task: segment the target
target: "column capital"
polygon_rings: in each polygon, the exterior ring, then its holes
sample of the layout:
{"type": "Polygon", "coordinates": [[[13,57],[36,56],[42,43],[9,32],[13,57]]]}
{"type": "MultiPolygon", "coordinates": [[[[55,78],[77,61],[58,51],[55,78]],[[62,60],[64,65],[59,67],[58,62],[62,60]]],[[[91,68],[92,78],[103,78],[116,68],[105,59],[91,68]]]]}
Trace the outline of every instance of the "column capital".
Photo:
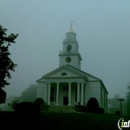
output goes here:
{"type": "Polygon", "coordinates": [[[52,83],[50,82],[46,82],[47,85],[50,85],[52,83]]]}
{"type": "Polygon", "coordinates": [[[81,84],[86,85],[86,83],[85,82],[81,82],[81,84]]]}
{"type": "Polygon", "coordinates": [[[85,84],[85,82],[76,82],[79,84],[85,84]]]}

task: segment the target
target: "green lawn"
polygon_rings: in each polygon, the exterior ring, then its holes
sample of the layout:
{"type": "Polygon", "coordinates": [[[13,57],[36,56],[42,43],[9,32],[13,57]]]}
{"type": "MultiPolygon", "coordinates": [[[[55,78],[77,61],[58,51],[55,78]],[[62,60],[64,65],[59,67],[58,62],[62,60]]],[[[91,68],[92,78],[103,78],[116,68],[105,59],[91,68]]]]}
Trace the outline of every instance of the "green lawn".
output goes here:
{"type": "MultiPolygon", "coordinates": [[[[123,116],[119,116],[107,114],[99,114],[81,113],[59,113],[45,112],[38,116],[17,116],[12,112],[0,112],[0,127],[4,129],[6,128],[10,128],[11,130],[18,129],[16,130],[23,129],[27,129],[29,130],[33,128],[37,130],[77,130],[119,130],[117,126],[117,124],[118,120],[123,116]]],[[[125,120],[129,120],[128,118],[124,118],[125,120]]]]}

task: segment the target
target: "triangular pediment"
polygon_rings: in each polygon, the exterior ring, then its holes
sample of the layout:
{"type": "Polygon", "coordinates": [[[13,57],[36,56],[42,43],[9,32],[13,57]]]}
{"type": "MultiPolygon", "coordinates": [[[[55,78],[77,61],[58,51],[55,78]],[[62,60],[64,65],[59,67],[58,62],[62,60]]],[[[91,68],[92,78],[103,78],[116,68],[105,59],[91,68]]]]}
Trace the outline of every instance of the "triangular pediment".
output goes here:
{"type": "Polygon", "coordinates": [[[47,75],[42,76],[42,78],[55,78],[62,77],[60,78],[65,77],[84,77],[85,75],[81,73],[80,73],[76,70],[71,68],[66,65],[61,67],[60,67],[54,70],[49,73],[45,74],[47,75]]]}
{"type": "Polygon", "coordinates": [[[89,81],[100,81],[100,79],[85,72],[74,67],[70,65],[64,65],[50,72],[45,75],[43,75],[41,79],[52,78],[76,78],[74,77],[78,78],[77,77],[81,78],[82,77],[89,81]]]}

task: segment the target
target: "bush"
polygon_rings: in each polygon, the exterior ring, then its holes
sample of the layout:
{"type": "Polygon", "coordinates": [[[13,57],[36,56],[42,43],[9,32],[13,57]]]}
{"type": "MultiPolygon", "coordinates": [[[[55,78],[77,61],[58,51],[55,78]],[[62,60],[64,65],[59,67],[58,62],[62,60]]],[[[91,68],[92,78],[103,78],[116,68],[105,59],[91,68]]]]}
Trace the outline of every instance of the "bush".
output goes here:
{"type": "Polygon", "coordinates": [[[120,115],[120,111],[115,111],[116,116],[117,115],[120,115]]]}
{"type": "Polygon", "coordinates": [[[86,107],[86,112],[91,113],[102,113],[103,114],[104,113],[104,109],[102,108],[98,108],[86,107]]]}
{"type": "Polygon", "coordinates": [[[45,104],[44,100],[42,98],[38,98],[33,102],[38,105],[45,104]]]}
{"type": "Polygon", "coordinates": [[[35,104],[39,106],[41,111],[45,110],[44,109],[45,103],[43,99],[41,98],[37,98],[34,102],[35,104]]]}
{"type": "Polygon", "coordinates": [[[103,108],[99,108],[98,111],[98,113],[103,114],[104,113],[104,109],[103,108]]]}
{"type": "Polygon", "coordinates": [[[98,108],[88,107],[86,107],[86,112],[91,113],[98,113],[98,108]]]}
{"type": "Polygon", "coordinates": [[[81,105],[75,105],[74,109],[79,112],[85,112],[85,106],[81,105]]]}
{"type": "Polygon", "coordinates": [[[90,98],[87,104],[87,107],[90,108],[99,108],[99,106],[98,102],[96,98],[90,98]]]}
{"type": "Polygon", "coordinates": [[[36,115],[40,114],[40,107],[37,105],[31,102],[21,102],[17,104],[16,104],[14,108],[15,113],[21,115],[36,115]]]}
{"type": "Polygon", "coordinates": [[[95,113],[101,113],[99,112],[103,110],[100,110],[98,102],[96,98],[93,97],[89,99],[87,104],[85,112],[86,110],[86,112],[95,113]]]}
{"type": "Polygon", "coordinates": [[[42,105],[41,107],[42,111],[47,110],[48,110],[50,106],[48,105],[42,105]]]}
{"type": "Polygon", "coordinates": [[[97,108],[82,106],[84,105],[75,105],[74,109],[79,112],[83,112],[94,113],[102,113],[103,114],[104,113],[104,109],[102,108],[98,108],[97,106],[97,108]]]}
{"type": "Polygon", "coordinates": [[[10,106],[14,111],[14,107],[18,104],[20,99],[16,97],[13,101],[12,99],[12,102],[7,105],[10,106]]]}

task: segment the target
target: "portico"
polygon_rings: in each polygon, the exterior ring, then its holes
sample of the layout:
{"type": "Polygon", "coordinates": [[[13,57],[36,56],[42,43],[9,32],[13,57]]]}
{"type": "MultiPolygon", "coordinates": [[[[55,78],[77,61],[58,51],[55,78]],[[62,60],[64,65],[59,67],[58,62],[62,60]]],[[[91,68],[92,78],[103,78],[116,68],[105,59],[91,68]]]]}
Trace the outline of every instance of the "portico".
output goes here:
{"type": "Polygon", "coordinates": [[[57,83],[52,82],[46,83],[48,82],[44,82],[44,87],[46,87],[45,91],[46,95],[46,100],[45,102],[49,105],[62,106],[66,105],[70,106],[75,105],[80,103],[82,105],[85,103],[84,98],[85,100],[84,93],[85,87],[85,83],[73,82],[55,82],[57,83]]]}

